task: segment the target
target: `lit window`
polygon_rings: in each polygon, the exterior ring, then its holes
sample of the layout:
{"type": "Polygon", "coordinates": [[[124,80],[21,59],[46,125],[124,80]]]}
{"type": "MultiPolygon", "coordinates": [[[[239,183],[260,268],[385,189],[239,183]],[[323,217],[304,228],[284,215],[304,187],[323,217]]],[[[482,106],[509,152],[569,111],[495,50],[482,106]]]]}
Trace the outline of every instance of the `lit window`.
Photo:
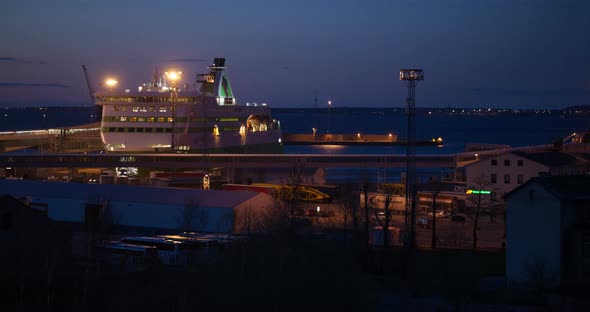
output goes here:
{"type": "Polygon", "coordinates": [[[166,106],[160,106],[159,111],[160,112],[167,112],[167,110],[166,106]]]}
{"type": "Polygon", "coordinates": [[[120,121],[124,122],[127,121],[127,117],[122,116],[121,118],[120,116],[120,121]]]}
{"type": "Polygon", "coordinates": [[[168,122],[172,122],[173,120],[173,118],[172,117],[168,117],[167,120],[168,122]]]}
{"type": "Polygon", "coordinates": [[[146,118],[144,117],[138,117],[138,122],[145,122],[146,120],[146,118]]]}
{"type": "Polygon", "coordinates": [[[131,117],[130,120],[132,122],[137,122],[137,117],[131,117]]]}
{"type": "Polygon", "coordinates": [[[127,106],[122,106],[121,109],[122,112],[127,112],[128,108],[127,106]]]}
{"type": "Polygon", "coordinates": [[[140,112],[147,112],[147,110],[146,106],[142,106],[140,109],[140,112]]]}
{"type": "Polygon", "coordinates": [[[150,111],[148,112],[155,112],[155,107],[152,105],[153,106],[149,106],[148,110],[150,111]]]}
{"type": "Polygon", "coordinates": [[[118,112],[119,111],[119,107],[115,105],[113,106],[114,112],[118,112]]]}
{"type": "Polygon", "coordinates": [[[133,112],[139,112],[139,107],[137,106],[133,106],[132,109],[133,112]]]}
{"type": "Polygon", "coordinates": [[[156,120],[159,122],[165,122],[165,118],[164,117],[160,117],[156,120]]]}
{"type": "Polygon", "coordinates": [[[148,117],[147,120],[149,122],[154,122],[155,120],[155,118],[153,117],[148,117]]]}

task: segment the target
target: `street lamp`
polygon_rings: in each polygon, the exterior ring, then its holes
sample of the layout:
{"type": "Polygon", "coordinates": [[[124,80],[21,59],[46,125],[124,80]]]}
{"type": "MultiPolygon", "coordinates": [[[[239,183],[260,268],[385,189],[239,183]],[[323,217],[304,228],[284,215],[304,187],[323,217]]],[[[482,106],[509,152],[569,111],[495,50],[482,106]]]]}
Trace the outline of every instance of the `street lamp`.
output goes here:
{"type": "Polygon", "coordinates": [[[116,79],[111,78],[107,78],[105,81],[105,85],[110,88],[113,88],[117,86],[118,82],[116,79]]]}
{"type": "Polygon", "coordinates": [[[332,101],[330,100],[328,100],[328,133],[331,133],[331,113],[332,101]]]}
{"type": "Polygon", "coordinates": [[[171,136],[171,148],[173,152],[175,149],[175,135],[176,107],[176,103],[178,95],[178,91],[177,86],[178,82],[181,78],[182,72],[180,71],[166,71],[165,74],[167,78],[171,83],[170,89],[171,93],[171,97],[170,97],[172,104],[172,121],[171,125],[172,129],[171,136]]]}

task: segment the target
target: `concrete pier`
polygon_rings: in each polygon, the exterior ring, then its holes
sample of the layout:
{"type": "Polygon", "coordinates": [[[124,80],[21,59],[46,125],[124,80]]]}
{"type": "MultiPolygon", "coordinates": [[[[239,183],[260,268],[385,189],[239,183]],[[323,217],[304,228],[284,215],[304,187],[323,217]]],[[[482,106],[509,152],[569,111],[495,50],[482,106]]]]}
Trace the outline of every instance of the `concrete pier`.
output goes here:
{"type": "MultiPolygon", "coordinates": [[[[366,145],[364,146],[373,145],[406,145],[407,141],[400,141],[397,134],[364,134],[359,133],[355,134],[283,134],[283,144],[288,145],[366,145]]],[[[416,142],[419,145],[442,145],[443,143],[442,139],[435,139],[433,140],[424,140],[416,142]]]]}

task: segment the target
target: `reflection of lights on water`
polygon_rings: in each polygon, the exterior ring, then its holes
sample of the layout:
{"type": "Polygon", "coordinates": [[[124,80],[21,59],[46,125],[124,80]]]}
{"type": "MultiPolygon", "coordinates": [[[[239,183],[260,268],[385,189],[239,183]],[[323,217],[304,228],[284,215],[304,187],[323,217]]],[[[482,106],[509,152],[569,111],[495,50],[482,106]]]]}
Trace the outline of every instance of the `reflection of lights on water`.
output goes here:
{"type": "Polygon", "coordinates": [[[345,149],[345,146],[343,145],[320,145],[319,148],[321,150],[328,152],[328,151],[331,152],[340,151],[345,149]]]}

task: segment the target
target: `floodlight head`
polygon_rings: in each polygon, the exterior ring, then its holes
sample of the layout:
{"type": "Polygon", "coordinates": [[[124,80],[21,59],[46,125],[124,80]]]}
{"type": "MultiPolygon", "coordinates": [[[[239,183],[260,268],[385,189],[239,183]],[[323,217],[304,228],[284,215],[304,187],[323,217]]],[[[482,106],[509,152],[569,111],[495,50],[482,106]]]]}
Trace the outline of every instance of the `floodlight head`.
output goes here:
{"type": "Polygon", "coordinates": [[[424,74],[422,70],[420,69],[401,69],[400,72],[400,80],[413,80],[415,81],[424,79],[424,74]]]}

